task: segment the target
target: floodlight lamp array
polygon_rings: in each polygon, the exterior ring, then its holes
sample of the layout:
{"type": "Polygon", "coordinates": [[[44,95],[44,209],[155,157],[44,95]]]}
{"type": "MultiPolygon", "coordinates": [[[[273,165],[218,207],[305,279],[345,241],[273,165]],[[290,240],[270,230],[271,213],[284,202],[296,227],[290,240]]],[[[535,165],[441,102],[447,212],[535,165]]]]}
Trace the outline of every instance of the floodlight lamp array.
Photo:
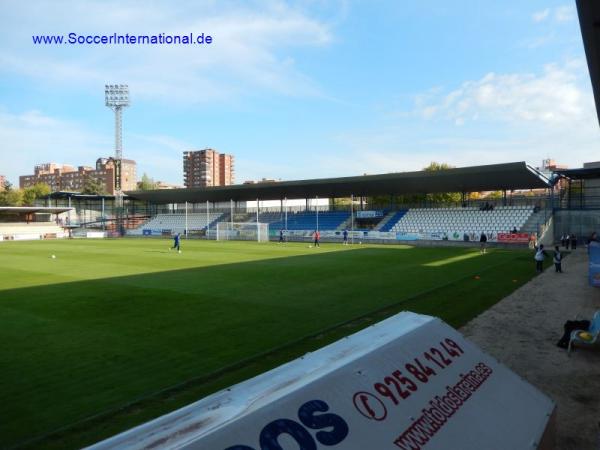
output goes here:
{"type": "Polygon", "coordinates": [[[124,84],[112,84],[108,85],[105,85],[105,102],[106,106],[111,107],[120,107],[129,106],[129,92],[128,85],[124,84]]]}

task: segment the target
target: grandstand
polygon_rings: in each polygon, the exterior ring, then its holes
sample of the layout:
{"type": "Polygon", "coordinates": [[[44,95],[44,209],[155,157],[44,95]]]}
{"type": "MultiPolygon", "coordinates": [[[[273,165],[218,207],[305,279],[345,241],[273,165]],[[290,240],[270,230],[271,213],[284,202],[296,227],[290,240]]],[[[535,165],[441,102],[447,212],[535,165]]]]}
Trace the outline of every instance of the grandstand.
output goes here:
{"type": "Polygon", "coordinates": [[[0,207],[0,241],[15,240],[36,240],[62,238],[68,236],[68,233],[63,226],[63,222],[66,217],[61,217],[61,214],[69,212],[71,208],[31,207],[0,207]]]}
{"type": "Polygon", "coordinates": [[[402,219],[407,212],[407,210],[401,210],[389,213],[375,228],[375,230],[386,232],[391,231],[394,226],[402,219]]]}
{"type": "Polygon", "coordinates": [[[399,232],[441,232],[478,233],[482,232],[507,233],[516,228],[518,232],[526,222],[533,212],[534,208],[525,206],[499,206],[491,210],[482,210],[476,207],[454,208],[437,208],[433,209],[419,208],[411,209],[400,217],[400,219],[389,228],[390,231],[399,232]]]}
{"type": "Polygon", "coordinates": [[[146,222],[140,225],[135,230],[128,230],[127,235],[140,235],[149,234],[148,231],[144,234],[144,230],[154,231],[160,233],[164,230],[168,230],[172,233],[185,233],[187,220],[187,231],[197,231],[206,230],[208,226],[215,228],[217,222],[223,220],[224,213],[209,213],[207,218],[207,213],[195,213],[183,214],[179,213],[177,214],[158,214],[146,222]]]}
{"type": "Polygon", "coordinates": [[[219,221],[268,223],[272,239],[279,229],[288,229],[290,240],[307,238],[312,231],[318,228],[326,240],[340,240],[343,228],[360,234],[361,240],[368,239],[391,243],[402,239],[397,235],[410,233],[415,240],[437,240],[445,233],[454,235],[488,233],[504,233],[516,229],[521,234],[548,234],[548,240],[563,233],[587,234],[597,228],[596,208],[600,197],[596,179],[600,176],[599,169],[588,168],[554,172],[549,178],[523,162],[468,167],[432,172],[422,171],[324,179],[288,181],[275,183],[202,188],[128,192],[123,208],[116,208],[112,196],[91,196],[61,192],[52,194],[46,201],[57,206],[74,207],[68,224],[120,234],[137,235],[164,235],[186,231],[185,209],[189,212],[187,226],[192,236],[214,238],[215,234],[206,232],[208,226],[213,231],[219,221]],[[450,204],[428,200],[427,194],[454,192],[461,194],[461,200],[450,204]],[[501,198],[470,200],[470,192],[499,191],[501,198]],[[248,207],[246,202],[254,203],[258,200],[282,202],[279,207],[260,208],[248,207]],[[306,201],[306,210],[286,207],[286,199],[302,199],[306,201]],[[331,200],[330,206],[320,206],[318,213],[311,203],[314,198],[331,200]],[[426,199],[418,202],[403,203],[403,197],[426,199]],[[494,209],[480,210],[486,200],[494,204],[494,209]],[[207,221],[206,214],[207,208],[211,212],[207,221]]]}
{"type": "Polygon", "coordinates": [[[33,240],[55,238],[61,238],[66,236],[65,229],[52,222],[34,222],[32,223],[0,223],[0,240],[33,240]]]}
{"type": "MultiPolygon", "coordinates": [[[[430,233],[472,234],[481,232],[496,233],[519,231],[527,224],[537,233],[546,228],[548,218],[545,213],[542,221],[528,221],[534,210],[534,204],[538,210],[548,197],[552,184],[548,178],[523,162],[449,169],[437,172],[424,171],[325,179],[289,181],[276,183],[162,191],[129,192],[131,199],[167,208],[173,211],[181,211],[183,203],[196,212],[197,205],[204,205],[212,211],[220,211],[226,215],[236,217],[235,222],[268,222],[272,238],[278,229],[285,229],[291,232],[289,236],[304,239],[312,230],[319,229],[325,239],[341,239],[340,231],[345,228],[361,233],[362,238],[392,241],[401,240],[396,234],[409,232],[418,233],[414,238],[419,240],[440,239],[430,233]],[[414,205],[392,204],[394,196],[403,195],[439,193],[458,192],[463,200],[457,205],[414,205]],[[502,197],[493,201],[495,207],[481,209],[467,199],[469,192],[501,191],[502,197]],[[314,198],[324,199],[347,199],[345,210],[338,208],[322,211],[308,208],[309,200],[314,198]],[[249,212],[244,203],[258,200],[280,200],[281,206],[275,210],[258,210],[256,214],[249,212]],[[290,211],[284,207],[284,199],[306,199],[306,211],[290,211]],[[390,196],[390,206],[379,205],[376,212],[369,203],[370,196],[390,196]],[[541,197],[514,198],[512,193],[520,189],[538,189],[541,197]]],[[[137,230],[135,234],[143,234],[143,229],[155,228],[164,231],[181,232],[185,230],[184,214],[158,214],[155,218],[137,230]]],[[[188,229],[206,229],[205,214],[199,213],[200,222],[195,224],[188,214],[188,229]]]]}
{"type": "Polygon", "coordinates": [[[350,211],[323,211],[318,213],[315,211],[304,211],[287,214],[287,222],[284,214],[278,213],[265,213],[259,214],[259,222],[269,223],[270,230],[288,229],[286,230],[313,230],[318,229],[324,231],[331,231],[336,230],[343,226],[351,217],[350,211]]]}
{"type": "MultiPolygon", "coordinates": [[[[395,239],[395,233],[455,233],[459,235],[485,232],[489,234],[508,233],[515,229],[519,232],[537,232],[540,223],[545,223],[543,217],[528,227],[524,227],[534,216],[534,206],[498,206],[491,210],[483,210],[478,207],[413,208],[390,212],[373,228],[380,233],[374,234],[377,239],[386,238],[395,239]]],[[[341,230],[350,227],[352,215],[351,211],[328,211],[300,211],[286,214],[279,212],[271,212],[259,213],[258,218],[259,223],[268,223],[273,237],[279,229],[291,231],[310,232],[316,229],[324,232],[341,230]]],[[[177,214],[158,214],[134,230],[128,230],[127,235],[157,235],[177,233],[186,233],[186,214],[177,214]]],[[[203,213],[189,213],[187,217],[187,232],[207,231],[207,215],[203,213]]],[[[215,230],[217,222],[230,220],[228,213],[209,213],[209,229],[215,230]]],[[[256,222],[256,214],[238,215],[236,217],[244,216],[248,224],[256,222]]],[[[365,238],[369,238],[368,231],[355,227],[354,231],[366,231],[365,238]]]]}

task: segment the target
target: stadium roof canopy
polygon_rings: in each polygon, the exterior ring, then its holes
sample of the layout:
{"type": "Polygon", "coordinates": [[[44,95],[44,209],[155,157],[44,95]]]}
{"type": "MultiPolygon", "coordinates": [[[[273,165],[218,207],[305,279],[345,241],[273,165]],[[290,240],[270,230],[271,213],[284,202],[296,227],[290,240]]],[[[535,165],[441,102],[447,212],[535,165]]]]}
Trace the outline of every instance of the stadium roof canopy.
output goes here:
{"type": "Polygon", "coordinates": [[[524,162],[467,167],[435,171],[422,171],[359,176],[237,185],[218,187],[141,191],[127,191],[127,195],[132,198],[160,204],[189,202],[193,203],[238,201],[294,199],[309,198],[338,198],[354,196],[451,192],[465,192],[546,188],[551,185],[547,178],[524,162]]]}
{"type": "Polygon", "coordinates": [[[576,0],[577,7],[581,31],[594,95],[597,113],[600,122],[600,22],[600,2],[591,0],[576,0]]]}
{"type": "Polygon", "coordinates": [[[600,167],[591,168],[587,168],[583,167],[585,168],[556,170],[555,173],[563,177],[574,179],[596,179],[600,178],[600,167]]]}
{"type": "Polygon", "coordinates": [[[29,207],[6,207],[2,206],[0,209],[0,214],[5,213],[27,214],[34,213],[40,213],[59,214],[70,210],[73,208],[63,207],[39,207],[35,206],[29,207]]]}
{"type": "Polygon", "coordinates": [[[112,195],[83,194],[78,192],[66,191],[57,191],[53,192],[44,198],[57,199],[67,199],[69,198],[79,200],[97,200],[103,198],[108,200],[112,200],[116,197],[112,195]]]}

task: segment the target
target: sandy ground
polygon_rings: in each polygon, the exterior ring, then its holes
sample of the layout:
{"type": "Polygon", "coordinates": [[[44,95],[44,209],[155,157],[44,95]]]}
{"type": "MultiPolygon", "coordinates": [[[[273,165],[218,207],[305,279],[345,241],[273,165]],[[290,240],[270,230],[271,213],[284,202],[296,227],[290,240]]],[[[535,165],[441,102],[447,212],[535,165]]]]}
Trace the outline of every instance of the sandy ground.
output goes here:
{"type": "MultiPolygon", "coordinates": [[[[468,338],[552,398],[557,404],[557,425],[556,448],[562,450],[600,450],[600,350],[578,349],[569,357],[566,351],[554,345],[563,334],[563,323],[570,319],[590,319],[595,311],[600,309],[600,289],[587,286],[587,253],[584,247],[573,252],[563,260],[563,274],[556,274],[553,266],[459,330],[468,338]]],[[[530,269],[534,270],[533,254],[530,269]]]]}

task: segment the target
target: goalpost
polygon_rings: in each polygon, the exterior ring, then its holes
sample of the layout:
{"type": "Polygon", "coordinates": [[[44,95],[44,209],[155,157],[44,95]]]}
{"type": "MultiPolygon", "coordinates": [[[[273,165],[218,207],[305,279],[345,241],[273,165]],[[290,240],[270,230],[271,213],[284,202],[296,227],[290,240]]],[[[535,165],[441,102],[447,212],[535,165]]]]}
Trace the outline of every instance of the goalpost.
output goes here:
{"type": "Polygon", "coordinates": [[[269,227],[268,223],[250,222],[246,223],[228,222],[218,222],[216,229],[216,240],[242,240],[262,242],[269,242],[269,227]]]}

